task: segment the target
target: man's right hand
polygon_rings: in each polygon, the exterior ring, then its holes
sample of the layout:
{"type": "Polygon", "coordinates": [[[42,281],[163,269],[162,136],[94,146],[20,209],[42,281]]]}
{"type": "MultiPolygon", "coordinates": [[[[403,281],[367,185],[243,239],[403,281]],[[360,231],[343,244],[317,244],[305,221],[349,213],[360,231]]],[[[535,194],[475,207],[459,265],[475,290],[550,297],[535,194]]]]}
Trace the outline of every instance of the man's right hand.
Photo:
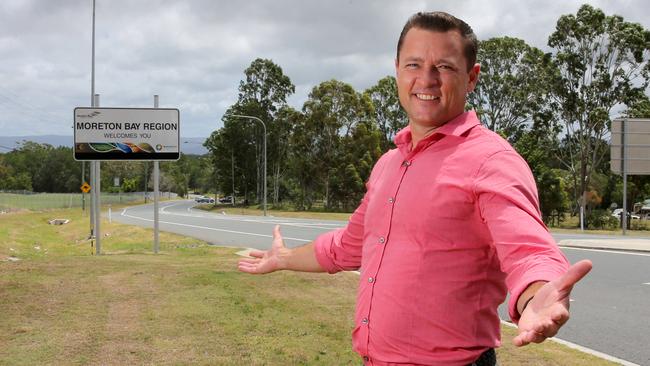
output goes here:
{"type": "Polygon", "coordinates": [[[238,264],[238,268],[240,271],[252,274],[264,274],[273,272],[284,268],[281,262],[282,255],[286,255],[289,250],[285,245],[280,230],[280,225],[275,225],[273,232],[273,242],[270,250],[266,251],[255,250],[251,251],[249,255],[254,258],[245,258],[240,260],[238,264]]]}

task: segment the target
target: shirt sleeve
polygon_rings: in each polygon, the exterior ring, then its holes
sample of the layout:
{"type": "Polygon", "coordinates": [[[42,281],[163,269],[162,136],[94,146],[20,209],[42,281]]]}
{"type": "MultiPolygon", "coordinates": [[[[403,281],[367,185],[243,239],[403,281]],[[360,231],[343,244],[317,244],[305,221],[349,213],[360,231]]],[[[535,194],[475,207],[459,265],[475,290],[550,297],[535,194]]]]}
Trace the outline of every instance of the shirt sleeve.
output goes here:
{"type": "Polygon", "coordinates": [[[508,308],[511,319],[516,322],[520,319],[515,305],[521,293],[534,281],[550,281],[564,274],[569,267],[569,263],[552,238],[541,218],[535,181],[526,162],[515,151],[505,150],[496,153],[487,158],[477,173],[475,184],[475,190],[482,219],[489,229],[502,271],[506,274],[506,284],[510,293],[508,308]]]}
{"type": "Polygon", "coordinates": [[[316,258],[320,265],[329,273],[335,273],[341,271],[352,270],[356,270],[361,267],[364,230],[364,226],[365,214],[372,191],[373,183],[377,180],[384,168],[388,154],[384,154],[375,165],[366,186],[366,192],[360,204],[352,215],[346,227],[341,229],[328,232],[319,236],[314,242],[316,258]]]}
{"type": "Polygon", "coordinates": [[[325,233],[319,236],[314,243],[316,258],[320,265],[329,273],[335,273],[340,271],[353,270],[359,269],[361,265],[362,249],[364,227],[363,223],[367,200],[368,193],[367,192],[361,204],[352,215],[346,227],[325,233]]]}

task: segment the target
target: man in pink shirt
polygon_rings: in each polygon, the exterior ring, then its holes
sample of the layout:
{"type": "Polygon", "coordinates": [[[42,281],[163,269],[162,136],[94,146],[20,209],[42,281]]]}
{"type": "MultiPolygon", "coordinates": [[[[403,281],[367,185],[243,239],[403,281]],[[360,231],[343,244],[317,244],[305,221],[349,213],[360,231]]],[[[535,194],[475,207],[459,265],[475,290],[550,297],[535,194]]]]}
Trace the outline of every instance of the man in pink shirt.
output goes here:
{"type": "Polygon", "coordinates": [[[477,41],[472,29],[464,22],[446,13],[416,13],[409,19],[400,36],[395,64],[399,99],[409,118],[409,125],[394,138],[397,148],[384,154],[376,164],[367,183],[367,192],[345,228],[324,234],[308,245],[292,249],[285,248],[278,226],[274,231],[274,240],[270,251],[253,251],[250,259],[240,260],[240,271],[257,274],[283,270],[335,273],[344,270],[361,270],[352,345],[367,365],[496,365],[494,348],[500,346],[500,321],[496,310],[510,291],[509,315],[519,326],[519,333],[512,342],[518,346],[540,342],[555,335],[569,317],[569,296],[573,285],[589,272],[592,262],[582,261],[571,266],[558,248],[541,220],[535,183],[527,164],[506,141],[482,126],[473,111],[464,112],[466,95],[472,92],[478,80],[480,65],[476,63],[477,41]]]}

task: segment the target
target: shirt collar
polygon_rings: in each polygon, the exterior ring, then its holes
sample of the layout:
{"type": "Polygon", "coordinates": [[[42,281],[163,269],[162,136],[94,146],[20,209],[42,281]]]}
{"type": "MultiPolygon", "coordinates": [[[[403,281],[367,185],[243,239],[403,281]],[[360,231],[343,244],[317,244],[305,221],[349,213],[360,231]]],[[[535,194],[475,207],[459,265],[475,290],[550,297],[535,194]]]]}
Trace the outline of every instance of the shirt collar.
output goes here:
{"type": "MultiPolygon", "coordinates": [[[[474,110],[470,110],[459,115],[446,123],[437,129],[432,134],[421,141],[419,145],[426,141],[427,143],[435,138],[438,139],[443,135],[460,136],[475,126],[481,124],[474,110]]],[[[397,133],[393,141],[400,151],[405,152],[410,151],[410,146],[412,139],[410,127],[409,125],[397,133]]]]}

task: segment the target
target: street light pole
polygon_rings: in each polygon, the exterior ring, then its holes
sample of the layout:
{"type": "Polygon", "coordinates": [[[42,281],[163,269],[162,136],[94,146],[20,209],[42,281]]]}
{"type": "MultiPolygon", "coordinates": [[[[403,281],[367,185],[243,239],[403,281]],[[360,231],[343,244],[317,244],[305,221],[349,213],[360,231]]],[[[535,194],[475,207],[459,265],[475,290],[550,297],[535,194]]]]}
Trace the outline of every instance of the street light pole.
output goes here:
{"type": "Polygon", "coordinates": [[[264,137],[263,135],[264,162],[263,193],[263,198],[264,216],[267,216],[267,139],[266,126],[264,122],[260,119],[254,116],[240,115],[231,114],[230,117],[242,118],[247,119],[251,119],[257,121],[261,123],[263,127],[264,137]]]}

